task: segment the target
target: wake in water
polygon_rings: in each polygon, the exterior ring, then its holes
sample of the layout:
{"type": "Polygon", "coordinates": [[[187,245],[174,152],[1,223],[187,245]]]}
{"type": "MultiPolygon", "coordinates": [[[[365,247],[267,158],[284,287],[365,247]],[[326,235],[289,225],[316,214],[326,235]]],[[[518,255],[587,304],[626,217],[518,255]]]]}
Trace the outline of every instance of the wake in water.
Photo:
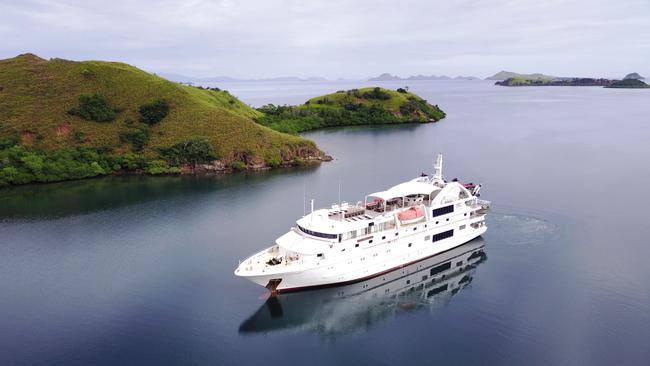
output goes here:
{"type": "Polygon", "coordinates": [[[552,223],[544,219],[528,216],[513,214],[500,214],[492,212],[488,217],[488,231],[483,235],[491,244],[502,245],[537,245],[545,243],[554,238],[558,232],[557,227],[552,223]]]}

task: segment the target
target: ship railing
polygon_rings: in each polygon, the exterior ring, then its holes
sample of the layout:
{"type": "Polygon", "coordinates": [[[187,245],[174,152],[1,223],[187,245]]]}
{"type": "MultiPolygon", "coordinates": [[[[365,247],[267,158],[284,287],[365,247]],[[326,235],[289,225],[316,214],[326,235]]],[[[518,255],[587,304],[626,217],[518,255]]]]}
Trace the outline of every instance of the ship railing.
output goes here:
{"type": "Polygon", "coordinates": [[[486,209],[490,208],[491,204],[491,201],[484,200],[478,199],[477,200],[477,204],[486,209]]]}

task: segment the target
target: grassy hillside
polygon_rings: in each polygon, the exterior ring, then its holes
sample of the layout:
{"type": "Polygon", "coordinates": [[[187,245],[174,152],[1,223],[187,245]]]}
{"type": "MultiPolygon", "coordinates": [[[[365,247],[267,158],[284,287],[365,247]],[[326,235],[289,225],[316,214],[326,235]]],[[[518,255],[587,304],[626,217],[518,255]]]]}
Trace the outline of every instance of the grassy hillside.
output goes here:
{"type": "Polygon", "coordinates": [[[45,60],[31,54],[24,54],[11,59],[0,60],[0,184],[59,180],[106,174],[121,170],[143,169],[152,172],[179,171],[170,167],[207,162],[216,159],[239,168],[249,166],[278,165],[295,159],[316,158],[322,155],[313,142],[294,136],[283,134],[255,123],[254,118],[261,118],[261,113],[245,105],[226,91],[201,89],[171,82],[123,63],[93,61],[77,62],[59,59],[45,60]],[[79,161],[82,166],[49,166],[51,158],[61,153],[59,164],[70,159],[79,161]],[[77,167],[85,172],[72,174],[77,167]]]}
{"type": "Polygon", "coordinates": [[[299,106],[282,106],[268,105],[258,109],[263,115],[256,120],[261,124],[282,132],[295,133],[326,127],[357,125],[388,124],[438,121],[445,117],[445,113],[437,106],[429,104],[426,100],[401,88],[396,91],[375,87],[370,87],[339,92],[313,98],[299,106]]]}

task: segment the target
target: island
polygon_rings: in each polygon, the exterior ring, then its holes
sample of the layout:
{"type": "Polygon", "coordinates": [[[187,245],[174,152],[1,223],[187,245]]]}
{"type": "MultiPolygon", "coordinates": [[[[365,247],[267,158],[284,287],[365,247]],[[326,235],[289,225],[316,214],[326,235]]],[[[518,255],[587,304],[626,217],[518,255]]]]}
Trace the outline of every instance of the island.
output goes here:
{"type": "Polygon", "coordinates": [[[613,80],[600,78],[555,78],[551,79],[547,78],[538,78],[534,79],[523,77],[514,77],[501,81],[495,82],[495,85],[506,86],[577,86],[602,86],[607,87],[617,80],[613,80]]]}
{"type": "Polygon", "coordinates": [[[512,87],[533,86],[597,86],[609,88],[648,88],[649,86],[642,81],[643,77],[637,73],[631,73],[626,75],[623,80],[600,78],[559,77],[536,73],[537,74],[522,74],[506,71],[502,71],[490,77],[485,80],[496,80],[495,85],[512,87]]]}
{"type": "Polygon", "coordinates": [[[402,87],[395,90],[390,90],[378,87],[369,87],[360,89],[342,90],[330,94],[313,98],[298,106],[278,106],[271,104],[258,108],[262,116],[255,118],[260,124],[281,132],[294,134],[320,128],[344,126],[415,123],[435,122],[447,116],[437,105],[433,105],[402,87]]]}
{"type": "Polygon", "coordinates": [[[314,142],[297,135],[298,132],[330,126],[437,121],[444,117],[444,111],[402,88],[396,91],[374,88],[345,91],[311,99],[301,106],[267,106],[255,109],[243,103],[224,89],[186,85],[168,80],[123,63],[99,61],[73,61],[55,58],[47,60],[32,54],[25,54],[0,61],[0,186],[73,180],[117,174],[186,174],[215,173],[297,166],[331,160],[314,142]]]}
{"type": "Polygon", "coordinates": [[[513,78],[519,78],[531,80],[536,80],[555,79],[555,77],[550,75],[540,74],[542,73],[524,74],[503,70],[489,77],[485,78],[485,80],[496,80],[501,81],[513,78]]]}

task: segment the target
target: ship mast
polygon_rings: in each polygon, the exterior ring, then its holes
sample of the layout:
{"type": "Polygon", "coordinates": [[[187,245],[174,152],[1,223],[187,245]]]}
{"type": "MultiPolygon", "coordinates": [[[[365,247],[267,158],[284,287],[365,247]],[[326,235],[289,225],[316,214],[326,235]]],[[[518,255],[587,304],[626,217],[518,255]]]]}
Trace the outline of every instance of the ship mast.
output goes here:
{"type": "Polygon", "coordinates": [[[444,184],[444,180],[442,171],[443,165],[443,158],[441,153],[437,154],[436,161],[434,165],[434,170],[433,183],[437,183],[444,184]]]}

